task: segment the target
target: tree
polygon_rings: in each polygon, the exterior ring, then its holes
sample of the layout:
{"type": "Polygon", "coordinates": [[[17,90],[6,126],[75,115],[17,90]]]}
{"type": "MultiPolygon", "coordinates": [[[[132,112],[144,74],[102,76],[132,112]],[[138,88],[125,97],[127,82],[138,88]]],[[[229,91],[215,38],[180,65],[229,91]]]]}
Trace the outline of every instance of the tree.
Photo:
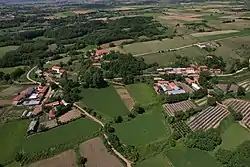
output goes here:
{"type": "Polygon", "coordinates": [[[135,105],[132,111],[134,113],[138,114],[142,114],[146,111],[145,110],[144,108],[139,106],[140,105],[135,105]]]}
{"type": "Polygon", "coordinates": [[[208,98],[207,102],[209,106],[216,106],[216,99],[213,97],[208,97],[208,98]]]}
{"type": "Polygon", "coordinates": [[[123,120],[124,119],[120,116],[119,115],[116,119],[115,117],[115,122],[117,123],[121,123],[123,120]]]}
{"type": "Polygon", "coordinates": [[[3,76],[4,80],[9,81],[11,77],[10,74],[6,74],[3,76]]]}
{"type": "Polygon", "coordinates": [[[105,87],[107,84],[103,77],[103,73],[102,73],[101,69],[93,67],[90,67],[84,74],[82,81],[85,83],[87,87],[100,88],[105,87]]]}
{"type": "Polygon", "coordinates": [[[109,42],[109,47],[115,47],[116,45],[115,44],[111,42],[110,44],[109,42]]]}
{"type": "Polygon", "coordinates": [[[181,134],[179,133],[175,131],[174,131],[172,135],[172,136],[174,140],[178,140],[183,136],[179,135],[181,134]]]}
{"type": "Polygon", "coordinates": [[[237,95],[240,96],[245,96],[246,94],[245,89],[243,87],[239,86],[237,91],[237,95]]]}
{"type": "Polygon", "coordinates": [[[233,155],[233,151],[232,153],[231,151],[219,148],[215,155],[216,159],[220,161],[222,164],[227,164],[231,159],[233,155]]]}
{"type": "Polygon", "coordinates": [[[23,152],[17,152],[15,155],[15,161],[17,162],[21,162],[25,157],[23,152]]]}

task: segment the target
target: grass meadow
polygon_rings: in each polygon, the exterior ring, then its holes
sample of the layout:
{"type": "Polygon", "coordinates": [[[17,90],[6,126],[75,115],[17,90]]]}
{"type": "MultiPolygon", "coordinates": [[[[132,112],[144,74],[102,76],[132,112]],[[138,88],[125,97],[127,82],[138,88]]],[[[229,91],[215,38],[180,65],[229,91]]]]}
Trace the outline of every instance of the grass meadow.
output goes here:
{"type": "Polygon", "coordinates": [[[4,56],[6,52],[13,50],[15,50],[20,46],[7,46],[3,47],[0,47],[0,57],[4,56]]]}
{"type": "Polygon", "coordinates": [[[140,84],[135,84],[129,85],[127,86],[128,90],[132,97],[134,101],[138,104],[143,105],[147,105],[151,103],[157,102],[156,96],[157,96],[154,90],[153,91],[153,86],[148,84],[142,83],[138,83],[140,84]]]}
{"type": "Polygon", "coordinates": [[[150,111],[146,111],[143,115],[139,115],[135,118],[128,122],[121,123],[115,125],[116,133],[121,141],[125,144],[129,144],[138,146],[148,144],[157,140],[158,140],[169,137],[170,133],[170,129],[169,128],[165,123],[164,118],[161,112],[162,109],[161,106],[154,106],[150,111]]]}
{"type": "Polygon", "coordinates": [[[169,161],[168,158],[163,155],[159,154],[159,155],[152,157],[143,161],[137,165],[135,166],[138,167],[172,167],[167,165],[169,164],[167,163],[171,163],[167,161],[169,161]]]}
{"type": "Polygon", "coordinates": [[[222,135],[222,143],[220,147],[226,149],[234,149],[239,145],[246,140],[250,140],[250,132],[245,129],[240,125],[237,123],[232,123],[222,135]]]}
{"type": "Polygon", "coordinates": [[[23,145],[23,149],[25,152],[32,153],[37,153],[50,148],[51,149],[56,146],[62,145],[66,145],[70,143],[74,143],[80,140],[84,140],[90,138],[93,134],[94,133],[98,131],[100,127],[98,124],[91,120],[86,118],[81,118],[70,123],[50,130],[45,132],[44,132],[31,136],[24,141],[23,145]]]}
{"type": "Polygon", "coordinates": [[[127,108],[117,93],[114,87],[112,86],[108,86],[110,87],[99,89],[82,89],[81,93],[81,97],[83,98],[81,101],[81,103],[95,110],[105,116],[110,117],[114,117],[124,115],[128,113],[129,112],[127,108]]]}
{"type": "Polygon", "coordinates": [[[14,66],[16,67],[12,67],[0,68],[0,72],[1,70],[2,72],[10,74],[11,73],[18,68],[21,68],[23,69],[28,66],[14,66]]]}
{"type": "Polygon", "coordinates": [[[13,159],[15,154],[19,149],[21,145],[25,139],[26,132],[28,125],[29,121],[27,120],[16,120],[18,121],[14,121],[6,123],[0,124],[0,164],[8,160],[9,160],[13,159]]]}
{"type": "Polygon", "coordinates": [[[186,148],[179,148],[177,149],[171,149],[166,152],[167,156],[175,167],[221,167],[221,166],[218,161],[214,158],[208,153],[207,152],[196,149],[186,148]]]}

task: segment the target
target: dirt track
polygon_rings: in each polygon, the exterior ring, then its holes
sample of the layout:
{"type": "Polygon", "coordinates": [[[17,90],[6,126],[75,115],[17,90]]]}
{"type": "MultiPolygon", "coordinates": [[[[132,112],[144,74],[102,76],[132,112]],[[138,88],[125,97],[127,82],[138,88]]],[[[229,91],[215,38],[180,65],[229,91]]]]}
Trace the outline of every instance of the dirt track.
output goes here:
{"type": "Polygon", "coordinates": [[[87,158],[87,161],[86,166],[89,167],[123,167],[122,163],[113,155],[111,155],[110,151],[109,153],[102,141],[99,137],[95,138],[94,138],[85,142],[80,145],[80,153],[82,156],[87,158]]]}

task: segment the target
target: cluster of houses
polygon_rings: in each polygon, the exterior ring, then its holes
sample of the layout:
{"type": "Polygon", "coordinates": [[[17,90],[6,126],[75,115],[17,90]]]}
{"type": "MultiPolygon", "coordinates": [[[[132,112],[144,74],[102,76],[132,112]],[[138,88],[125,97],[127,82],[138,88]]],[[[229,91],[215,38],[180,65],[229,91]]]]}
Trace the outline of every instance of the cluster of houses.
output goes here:
{"type": "Polygon", "coordinates": [[[51,108],[51,111],[50,109],[48,116],[49,114],[49,119],[54,119],[56,116],[57,110],[57,106],[62,105],[66,106],[69,104],[67,103],[63,100],[59,101],[55,101],[50,103],[45,104],[44,107],[47,108],[51,108]]]}
{"type": "Polygon", "coordinates": [[[26,89],[20,92],[12,101],[13,105],[33,106],[39,105],[44,97],[48,90],[48,86],[36,86],[34,87],[29,87],[26,89]]]}
{"type": "Polygon", "coordinates": [[[104,55],[109,53],[109,51],[104,49],[100,49],[102,50],[96,50],[95,53],[93,53],[90,57],[90,59],[96,62],[99,62],[101,60],[104,55]]]}
{"type": "Polygon", "coordinates": [[[220,69],[216,69],[210,68],[207,66],[197,66],[193,64],[190,64],[190,67],[182,68],[174,68],[170,67],[164,68],[158,68],[157,71],[158,74],[163,74],[161,75],[170,74],[168,75],[173,74],[178,74],[184,76],[192,77],[195,78],[199,77],[200,72],[203,71],[208,71],[214,74],[221,74],[222,72],[222,70],[220,69]]]}
{"type": "Polygon", "coordinates": [[[180,87],[176,85],[176,83],[169,81],[162,80],[158,80],[154,87],[155,91],[158,93],[164,93],[169,95],[173,95],[186,93],[185,90],[184,90],[180,87]]]}

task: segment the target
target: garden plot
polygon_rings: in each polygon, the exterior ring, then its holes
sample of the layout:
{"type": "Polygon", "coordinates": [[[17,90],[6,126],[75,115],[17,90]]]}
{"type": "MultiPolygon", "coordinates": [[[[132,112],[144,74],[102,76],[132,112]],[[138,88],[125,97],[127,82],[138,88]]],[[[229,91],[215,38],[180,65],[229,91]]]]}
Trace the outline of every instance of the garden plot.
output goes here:
{"type": "Polygon", "coordinates": [[[133,100],[128,91],[126,88],[127,87],[121,86],[114,86],[114,87],[116,90],[118,94],[128,109],[131,111],[135,104],[134,100],[133,100]]]}
{"type": "Polygon", "coordinates": [[[73,108],[73,109],[64,114],[58,118],[58,121],[64,123],[68,122],[72,120],[74,120],[81,117],[83,115],[82,112],[75,108],[73,108]]]}
{"type": "Polygon", "coordinates": [[[248,92],[250,91],[250,79],[246,79],[246,80],[239,82],[238,85],[242,87],[248,92]]]}
{"type": "Polygon", "coordinates": [[[194,103],[192,101],[188,100],[184,101],[175,103],[168,104],[164,104],[163,107],[164,108],[166,113],[170,116],[174,116],[175,113],[179,111],[185,111],[196,107],[194,103]]]}
{"type": "Polygon", "coordinates": [[[218,105],[219,106],[214,107],[210,106],[206,108],[206,109],[201,112],[195,117],[188,122],[188,124],[192,131],[207,130],[211,128],[215,128],[225,117],[229,115],[229,111],[222,107],[218,105]]]}
{"type": "Polygon", "coordinates": [[[105,146],[102,141],[99,137],[88,140],[79,146],[80,148],[80,152],[81,156],[87,158],[87,161],[86,166],[89,167],[123,167],[122,163],[113,155],[109,152],[105,146]]]}
{"type": "Polygon", "coordinates": [[[74,150],[69,150],[62,153],[51,158],[39,161],[28,166],[31,167],[73,167],[77,166],[76,161],[76,152],[75,154],[74,150]]]}
{"type": "Polygon", "coordinates": [[[227,34],[239,32],[238,30],[224,30],[220,31],[216,31],[208,32],[204,32],[189,34],[195,37],[199,37],[210,36],[216,35],[227,34]]]}
{"type": "Polygon", "coordinates": [[[202,19],[194,17],[190,17],[181,15],[172,15],[168,16],[159,16],[159,18],[167,20],[175,20],[190,21],[197,21],[202,20],[202,19]]]}
{"type": "Polygon", "coordinates": [[[175,131],[176,132],[180,134],[181,136],[185,136],[187,134],[191,132],[191,130],[187,124],[183,121],[179,121],[174,123],[173,122],[172,126],[175,131]]]}
{"type": "Polygon", "coordinates": [[[224,101],[223,100],[223,104],[230,107],[237,112],[239,112],[243,115],[243,119],[242,122],[249,127],[250,127],[250,102],[242,100],[234,99],[228,99],[224,101]]]}
{"type": "Polygon", "coordinates": [[[217,87],[223,91],[224,92],[229,92],[236,93],[238,89],[239,86],[235,84],[230,85],[226,84],[217,84],[216,87],[217,87]]]}

